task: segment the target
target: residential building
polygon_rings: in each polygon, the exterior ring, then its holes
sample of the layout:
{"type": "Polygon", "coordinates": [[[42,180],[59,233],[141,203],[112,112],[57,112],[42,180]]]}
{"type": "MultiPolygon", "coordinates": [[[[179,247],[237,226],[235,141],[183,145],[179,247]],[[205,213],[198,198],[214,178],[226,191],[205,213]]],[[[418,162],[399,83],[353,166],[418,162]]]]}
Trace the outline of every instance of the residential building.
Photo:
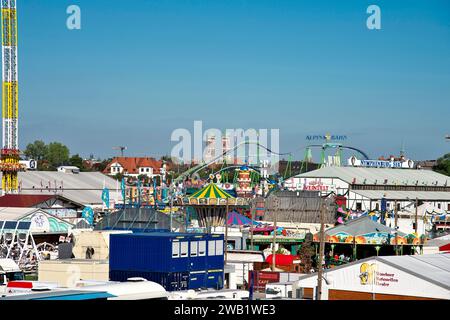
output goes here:
{"type": "Polygon", "coordinates": [[[106,167],[103,172],[108,175],[113,176],[118,174],[122,174],[126,176],[137,177],[140,175],[145,175],[149,177],[160,175],[163,162],[150,157],[115,157],[106,167]]]}

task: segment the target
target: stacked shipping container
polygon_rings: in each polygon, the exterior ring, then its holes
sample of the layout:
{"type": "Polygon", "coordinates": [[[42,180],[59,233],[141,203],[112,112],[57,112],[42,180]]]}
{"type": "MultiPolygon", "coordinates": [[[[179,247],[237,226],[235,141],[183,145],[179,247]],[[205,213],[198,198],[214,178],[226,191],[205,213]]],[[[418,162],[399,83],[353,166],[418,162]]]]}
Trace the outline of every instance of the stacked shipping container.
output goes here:
{"type": "Polygon", "coordinates": [[[192,289],[205,287],[221,289],[223,285],[224,253],[224,240],[223,235],[218,235],[191,233],[139,233],[110,235],[110,281],[125,281],[131,277],[142,277],[161,284],[169,291],[192,289]]]}

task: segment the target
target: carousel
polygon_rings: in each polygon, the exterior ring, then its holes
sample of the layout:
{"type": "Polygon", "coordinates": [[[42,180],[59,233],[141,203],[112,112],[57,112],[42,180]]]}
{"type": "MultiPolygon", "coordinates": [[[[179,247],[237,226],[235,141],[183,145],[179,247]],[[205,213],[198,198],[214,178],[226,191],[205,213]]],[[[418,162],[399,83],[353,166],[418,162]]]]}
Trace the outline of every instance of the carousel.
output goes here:
{"type": "Polygon", "coordinates": [[[213,180],[215,176],[212,176],[209,183],[201,189],[187,197],[183,197],[179,199],[180,205],[191,207],[195,210],[198,218],[199,227],[204,228],[209,232],[215,227],[224,226],[226,220],[227,212],[229,212],[230,208],[248,206],[248,199],[237,197],[238,198],[232,196],[216,185],[213,180]]]}

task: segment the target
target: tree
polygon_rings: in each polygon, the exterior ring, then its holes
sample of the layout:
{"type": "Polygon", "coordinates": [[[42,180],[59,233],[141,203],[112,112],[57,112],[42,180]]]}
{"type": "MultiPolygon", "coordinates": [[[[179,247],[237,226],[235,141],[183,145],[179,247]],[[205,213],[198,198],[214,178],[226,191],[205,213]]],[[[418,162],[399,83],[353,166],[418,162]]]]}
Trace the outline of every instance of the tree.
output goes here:
{"type": "Polygon", "coordinates": [[[437,163],[433,168],[434,171],[450,176],[450,153],[448,153],[446,154],[440,158],[437,159],[437,163]]]}
{"type": "Polygon", "coordinates": [[[45,157],[45,159],[49,161],[50,165],[55,168],[68,162],[70,153],[68,147],[58,142],[51,142],[47,147],[47,151],[45,157]]]}
{"type": "Polygon", "coordinates": [[[305,237],[305,241],[302,244],[300,250],[299,248],[298,254],[300,257],[301,265],[303,269],[303,273],[309,274],[311,272],[313,261],[313,257],[315,254],[315,250],[311,241],[311,239],[306,239],[305,237]]]}
{"type": "Polygon", "coordinates": [[[79,168],[80,168],[80,170],[84,169],[83,163],[83,159],[78,155],[80,154],[76,154],[69,158],[69,163],[71,166],[75,166],[79,168]]]}
{"type": "Polygon", "coordinates": [[[37,140],[32,143],[29,143],[26,148],[24,152],[25,156],[30,159],[40,160],[44,160],[45,157],[47,153],[48,149],[47,145],[41,140],[37,140]]]}

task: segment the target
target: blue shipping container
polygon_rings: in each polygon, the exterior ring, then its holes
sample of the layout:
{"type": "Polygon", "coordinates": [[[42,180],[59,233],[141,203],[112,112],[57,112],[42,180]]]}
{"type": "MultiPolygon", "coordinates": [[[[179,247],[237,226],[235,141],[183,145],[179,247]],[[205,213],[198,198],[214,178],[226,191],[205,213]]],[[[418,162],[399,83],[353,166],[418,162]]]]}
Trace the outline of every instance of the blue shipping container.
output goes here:
{"type": "Polygon", "coordinates": [[[206,287],[209,288],[213,288],[219,290],[223,288],[224,284],[224,274],[223,270],[208,270],[206,280],[206,287]]]}
{"type": "Polygon", "coordinates": [[[223,269],[224,265],[224,246],[223,235],[212,235],[193,233],[165,233],[158,232],[152,233],[114,234],[110,235],[110,270],[144,271],[159,272],[171,272],[202,271],[210,269],[223,269]]]}
{"type": "Polygon", "coordinates": [[[216,269],[224,269],[224,236],[220,234],[207,234],[208,246],[208,254],[207,252],[208,257],[206,266],[207,270],[216,269]]]}
{"type": "Polygon", "coordinates": [[[190,272],[189,277],[189,289],[195,289],[202,288],[206,288],[207,286],[206,280],[207,276],[207,272],[205,271],[199,271],[195,272],[190,272]]]}

